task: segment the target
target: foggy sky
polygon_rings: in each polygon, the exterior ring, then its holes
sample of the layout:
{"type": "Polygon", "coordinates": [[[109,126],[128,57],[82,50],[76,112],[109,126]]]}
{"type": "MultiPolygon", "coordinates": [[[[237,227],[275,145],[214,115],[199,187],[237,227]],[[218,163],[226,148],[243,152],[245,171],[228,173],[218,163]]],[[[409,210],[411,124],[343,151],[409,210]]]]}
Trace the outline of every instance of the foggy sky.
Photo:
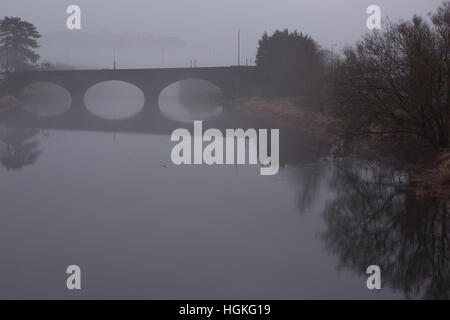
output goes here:
{"type": "Polygon", "coordinates": [[[79,0],[75,1],[59,0],[0,0],[0,16],[19,16],[33,23],[43,35],[41,53],[42,57],[52,60],[92,66],[108,66],[113,58],[111,46],[96,49],[84,47],[83,41],[78,39],[86,35],[96,35],[108,33],[136,37],[140,34],[152,35],[155,39],[167,37],[176,38],[187,45],[181,48],[157,49],[151,46],[139,53],[123,45],[118,41],[112,45],[115,49],[115,57],[123,67],[164,66],[186,66],[191,59],[197,59],[200,66],[217,65],[234,65],[237,60],[236,46],[237,30],[241,28],[241,61],[245,62],[245,58],[254,59],[258,40],[264,31],[271,32],[277,29],[289,28],[308,33],[324,48],[330,48],[332,44],[337,43],[336,51],[347,44],[351,44],[366,32],[366,8],[373,3],[381,7],[383,17],[389,16],[392,20],[411,18],[414,13],[425,15],[440,5],[442,0],[190,0],[79,0]],[[82,31],[66,30],[65,22],[67,18],[66,9],[69,4],[78,4],[82,11],[82,31]],[[68,41],[60,42],[52,39],[56,31],[59,40],[67,34],[68,41]]]}

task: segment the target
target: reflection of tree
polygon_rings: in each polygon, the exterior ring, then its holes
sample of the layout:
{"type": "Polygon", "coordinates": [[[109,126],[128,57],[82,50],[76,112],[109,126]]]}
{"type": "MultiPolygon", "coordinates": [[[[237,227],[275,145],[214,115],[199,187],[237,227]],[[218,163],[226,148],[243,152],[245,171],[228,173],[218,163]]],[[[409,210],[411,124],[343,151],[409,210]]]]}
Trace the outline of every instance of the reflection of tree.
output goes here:
{"type": "Polygon", "coordinates": [[[319,195],[321,191],[320,189],[325,181],[329,171],[328,161],[323,157],[329,154],[331,142],[322,140],[316,136],[303,132],[300,136],[297,130],[291,131],[286,130],[280,132],[280,141],[284,141],[280,146],[280,166],[283,167],[287,165],[292,167],[289,172],[290,177],[298,190],[298,199],[297,199],[299,211],[303,213],[312,205],[319,195]],[[296,138],[292,139],[293,134],[296,138]]]}
{"type": "Polygon", "coordinates": [[[435,199],[420,200],[413,194],[398,188],[401,183],[398,175],[389,170],[373,167],[363,170],[353,165],[342,164],[338,165],[332,183],[337,196],[327,207],[324,213],[327,231],[322,235],[327,248],[339,257],[341,267],[352,269],[364,275],[368,266],[374,264],[379,265],[383,271],[382,281],[393,288],[401,291],[408,297],[420,297],[430,299],[450,299],[450,245],[448,235],[450,231],[450,206],[435,199]]]}
{"type": "Polygon", "coordinates": [[[34,164],[38,157],[40,156],[41,152],[38,148],[39,146],[39,142],[32,138],[38,133],[33,129],[11,128],[7,127],[0,127],[0,162],[7,170],[19,170],[26,166],[34,164]]]}
{"type": "Polygon", "coordinates": [[[293,181],[295,189],[297,189],[297,205],[298,209],[301,214],[305,213],[315,204],[317,200],[323,196],[321,187],[322,188],[327,180],[327,176],[329,173],[329,167],[325,162],[318,164],[304,163],[290,169],[289,172],[290,177],[293,181]]]}

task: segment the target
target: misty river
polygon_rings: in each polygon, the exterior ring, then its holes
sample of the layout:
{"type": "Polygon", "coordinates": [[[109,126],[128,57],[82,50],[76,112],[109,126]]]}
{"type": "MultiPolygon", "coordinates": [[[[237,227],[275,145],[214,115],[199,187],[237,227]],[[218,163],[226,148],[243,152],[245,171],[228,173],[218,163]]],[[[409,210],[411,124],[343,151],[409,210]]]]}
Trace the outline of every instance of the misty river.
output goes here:
{"type": "Polygon", "coordinates": [[[133,122],[142,110],[146,98],[134,87],[116,84],[112,87],[100,85],[85,94],[87,112],[103,126],[91,126],[86,122],[59,121],[59,116],[71,111],[70,99],[64,91],[49,97],[33,98],[20,107],[0,115],[0,232],[0,298],[111,298],[166,299],[277,299],[332,298],[389,299],[448,297],[450,288],[449,243],[445,229],[449,230],[448,205],[436,199],[418,196],[407,189],[408,177],[401,169],[373,159],[369,160],[353,155],[346,158],[334,158],[329,155],[330,146],[312,135],[280,127],[280,172],[273,176],[260,176],[258,165],[178,166],[171,163],[171,129],[184,127],[192,131],[192,120],[201,120],[215,128],[277,128],[274,124],[251,118],[218,103],[186,102],[178,96],[176,86],[165,91],[159,100],[159,111],[166,124],[148,124],[148,131],[135,129],[133,122]],[[83,290],[73,293],[66,289],[66,267],[72,264],[80,265],[83,278],[83,290]],[[368,291],[366,268],[371,265],[379,265],[382,271],[382,290],[368,291]],[[125,118],[130,119],[123,126],[115,125],[125,118]],[[23,114],[33,115],[22,122],[23,114]]]}

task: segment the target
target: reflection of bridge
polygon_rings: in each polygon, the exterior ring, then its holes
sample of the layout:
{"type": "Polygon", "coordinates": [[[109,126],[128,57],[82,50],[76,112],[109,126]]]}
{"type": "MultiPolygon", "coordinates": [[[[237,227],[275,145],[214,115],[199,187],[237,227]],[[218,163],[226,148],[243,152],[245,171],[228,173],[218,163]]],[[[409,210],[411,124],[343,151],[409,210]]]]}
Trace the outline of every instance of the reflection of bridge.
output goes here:
{"type": "MultiPolygon", "coordinates": [[[[0,126],[55,130],[67,130],[97,132],[132,133],[155,134],[170,134],[174,129],[185,126],[190,126],[165,117],[159,112],[159,108],[152,108],[147,101],[142,111],[131,117],[114,120],[103,119],[91,113],[82,105],[71,104],[72,106],[68,111],[58,115],[52,116],[38,116],[22,109],[19,107],[6,112],[0,113],[0,126]]],[[[225,124],[232,128],[240,124],[245,127],[247,123],[236,120],[237,116],[236,113],[228,109],[218,117],[204,122],[204,127],[225,128],[225,124]]]]}
{"type": "MultiPolygon", "coordinates": [[[[18,108],[0,114],[0,128],[4,126],[19,129],[34,129],[57,130],[87,132],[100,132],[144,134],[170,135],[175,129],[184,127],[190,131],[194,130],[192,124],[180,123],[163,117],[160,113],[142,112],[130,118],[118,120],[107,120],[91,115],[78,106],[74,106],[69,111],[58,116],[40,117],[18,108]]],[[[323,150],[328,150],[328,143],[320,143],[317,137],[307,134],[300,134],[294,129],[280,128],[280,164],[282,168],[285,164],[302,162],[309,163],[316,161],[318,157],[322,155],[323,150]]],[[[216,128],[223,132],[227,129],[244,128],[276,128],[274,124],[246,116],[230,108],[225,108],[223,112],[219,117],[203,122],[203,129],[216,128]]]]}
{"type": "MultiPolygon", "coordinates": [[[[226,98],[255,93],[263,87],[267,75],[258,71],[255,67],[216,67],[214,68],[194,68],[95,70],[23,72],[11,74],[10,79],[11,89],[16,92],[28,85],[37,82],[48,82],[56,84],[64,88],[71,94],[72,100],[71,108],[66,112],[57,116],[43,117],[37,116],[18,108],[0,114],[0,126],[56,130],[69,130],[95,132],[169,134],[175,129],[186,126],[191,131],[190,124],[182,124],[166,118],[160,113],[158,104],[159,96],[163,89],[175,82],[188,79],[199,79],[207,81],[217,86],[226,98]],[[144,94],[146,99],[143,111],[129,118],[117,120],[106,120],[93,115],[86,108],[84,102],[84,93],[95,84],[110,80],[125,81],[138,87],[144,94]]],[[[250,118],[226,108],[221,116],[204,122],[204,131],[208,128],[217,128],[223,130],[230,128],[270,128],[275,126],[271,123],[250,118]]],[[[281,161],[281,166],[285,162],[296,161],[298,154],[297,150],[306,150],[305,146],[313,138],[305,135],[304,139],[281,139],[280,153],[285,155],[281,161]],[[299,143],[300,147],[293,144],[299,143]]],[[[279,133],[284,136],[285,129],[279,133]]],[[[306,151],[305,155],[314,154],[306,151]]],[[[298,133],[292,134],[297,137],[298,133]]]]}
{"type": "Polygon", "coordinates": [[[128,82],[138,87],[144,94],[148,105],[156,106],[162,89],[178,81],[189,79],[198,79],[207,81],[215,85],[222,90],[224,97],[233,97],[238,96],[244,93],[251,93],[256,89],[262,78],[256,67],[212,67],[208,68],[176,68],[154,69],[82,70],[58,71],[41,71],[21,72],[10,74],[10,82],[12,90],[16,92],[28,85],[37,82],[48,82],[56,84],[66,89],[70,94],[74,105],[82,106],[85,93],[89,88],[96,84],[106,81],[114,80],[128,82]]]}

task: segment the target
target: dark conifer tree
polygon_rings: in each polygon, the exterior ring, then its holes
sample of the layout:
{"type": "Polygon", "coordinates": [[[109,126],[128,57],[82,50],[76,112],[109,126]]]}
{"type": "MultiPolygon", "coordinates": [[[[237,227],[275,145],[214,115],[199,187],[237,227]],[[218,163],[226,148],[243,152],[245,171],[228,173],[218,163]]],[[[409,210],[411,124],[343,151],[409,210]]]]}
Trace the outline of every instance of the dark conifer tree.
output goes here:
{"type": "Polygon", "coordinates": [[[0,21],[0,56],[4,69],[8,68],[10,70],[21,71],[31,69],[39,59],[39,55],[33,50],[39,47],[37,39],[41,37],[33,24],[25,21],[18,17],[6,17],[0,21]]]}

